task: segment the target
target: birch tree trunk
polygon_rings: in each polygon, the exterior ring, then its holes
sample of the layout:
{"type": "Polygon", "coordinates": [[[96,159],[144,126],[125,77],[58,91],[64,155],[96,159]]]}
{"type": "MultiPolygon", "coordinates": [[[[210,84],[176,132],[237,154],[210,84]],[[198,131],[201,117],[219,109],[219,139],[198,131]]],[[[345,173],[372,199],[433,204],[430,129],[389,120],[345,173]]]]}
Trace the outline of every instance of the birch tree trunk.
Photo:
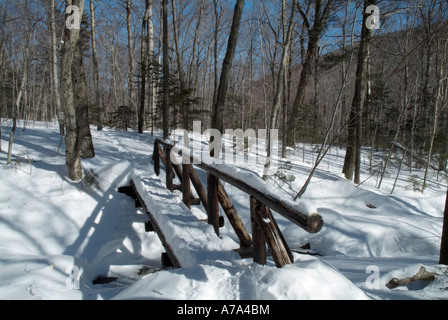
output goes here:
{"type": "Polygon", "coordinates": [[[148,12],[149,16],[147,27],[148,39],[148,56],[149,62],[148,60],[149,65],[148,69],[149,89],[149,106],[151,117],[151,132],[153,136],[154,130],[155,108],[157,104],[157,88],[155,76],[154,77],[155,71],[155,66],[156,64],[154,50],[154,32],[153,9],[153,0],[151,0],[149,4],[148,12]]]}

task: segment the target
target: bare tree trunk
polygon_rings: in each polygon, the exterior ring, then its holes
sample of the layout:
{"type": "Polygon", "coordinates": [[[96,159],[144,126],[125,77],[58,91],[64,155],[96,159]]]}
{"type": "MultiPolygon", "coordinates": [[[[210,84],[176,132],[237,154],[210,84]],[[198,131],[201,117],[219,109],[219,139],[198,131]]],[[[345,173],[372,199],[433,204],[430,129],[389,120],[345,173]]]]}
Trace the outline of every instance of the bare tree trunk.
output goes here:
{"type": "Polygon", "coordinates": [[[17,122],[18,112],[23,95],[24,89],[27,82],[27,75],[28,71],[27,69],[28,61],[27,63],[28,55],[28,44],[27,44],[25,49],[24,58],[24,67],[21,86],[13,108],[13,120],[12,118],[13,123],[12,128],[10,134],[8,145],[7,161],[7,165],[11,164],[12,155],[13,143],[16,130],[17,126],[17,122]]]}
{"type": "Polygon", "coordinates": [[[151,15],[152,5],[152,0],[145,0],[145,12],[142,24],[142,32],[141,55],[141,82],[140,103],[138,113],[138,133],[142,134],[144,130],[145,116],[146,92],[147,72],[149,63],[148,54],[148,38],[147,28],[149,20],[151,15]]]}
{"type": "Polygon", "coordinates": [[[131,24],[132,20],[132,0],[126,0],[126,20],[127,28],[128,44],[129,66],[129,76],[128,80],[129,86],[128,97],[129,107],[134,109],[134,84],[135,66],[133,50],[133,45],[132,28],[131,24]]]}
{"type": "MultiPolygon", "coordinates": [[[[177,11],[176,0],[171,0],[172,7],[173,29],[174,42],[176,54],[178,68],[178,72],[180,87],[180,91],[182,92],[186,89],[184,73],[183,60],[183,56],[180,48],[179,41],[179,24],[177,16],[177,11]]],[[[184,129],[188,130],[189,125],[188,121],[189,115],[188,105],[181,105],[182,124],[184,129]]]]}
{"type": "MultiPolygon", "coordinates": [[[[216,98],[216,102],[213,107],[212,120],[212,128],[223,132],[223,110],[225,105],[227,94],[228,84],[239,33],[239,29],[245,0],[237,0],[235,7],[234,14],[225,57],[223,62],[220,80],[216,98]]],[[[217,201],[218,187],[219,182],[217,177],[207,173],[207,184],[208,206],[207,210],[208,216],[208,223],[213,225],[217,235],[219,235],[219,206],[217,201]]],[[[211,149],[210,156],[215,157],[219,156],[215,149],[209,148],[211,149]]],[[[217,137],[212,137],[213,138],[209,143],[217,143],[212,140],[217,137]]]]}
{"type": "MultiPolygon", "coordinates": [[[[439,108],[441,97],[442,86],[441,82],[447,79],[442,79],[438,81],[437,82],[436,89],[437,93],[435,102],[433,120],[433,127],[431,133],[429,148],[427,159],[427,162],[425,168],[424,177],[422,187],[422,193],[423,193],[426,187],[426,183],[428,175],[429,168],[431,165],[431,160],[434,147],[434,142],[437,131],[439,116],[439,108]]],[[[440,77],[442,73],[442,69],[439,75],[440,77]]]]}
{"type": "Polygon", "coordinates": [[[295,8],[298,0],[293,0],[293,1],[286,39],[284,40],[283,47],[282,57],[278,73],[277,83],[273,107],[272,107],[271,111],[270,120],[270,124],[267,129],[266,144],[267,159],[264,166],[263,180],[267,180],[268,175],[271,162],[271,129],[274,129],[277,121],[277,118],[282,101],[282,95],[287,94],[284,92],[287,66],[289,52],[292,40],[292,37],[294,26],[295,8]]]}
{"type": "MultiPolygon", "coordinates": [[[[263,97],[264,117],[264,127],[267,128],[268,126],[267,106],[267,92],[266,87],[267,85],[266,80],[266,76],[265,61],[266,51],[264,47],[264,44],[262,35],[261,24],[258,25],[259,41],[261,53],[261,57],[262,61],[261,60],[262,70],[263,80],[262,84],[263,92],[263,97]]],[[[261,15],[259,19],[261,22],[261,15]]]]}
{"type": "Polygon", "coordinates": [[[64,114],[62,108],[60,94],[59,73],[57,61],[57,40],[56,33],[55,10],[55,0],[50,0],[49,15],[50,13],[50,27],[51,47],[51,51],[52,79],[55,102],[60,131],[60,135],[63,136],[65,135],[65,131],[64,114]]]}
{"type": "Polygon", "coordinates": [[[212,118],[212,128],[217,129],[221,132],[223,131],[223,111],[227,96],[228,83],[232,66],[235,51],[238,38],[240,23],[245,1],[243,0],[237,0],[235,7],[232,25],[230,33],[228,42],[227,51],[223,62],[219,85],[217,95],[216,102],[213,109],[212,118]]]}
{"type": "Polygon", "coordinates": [[[311,69],[313,60],[316,55],[316,51],[318,50],[319,42],[321,35],[334,6],[334,0],[328,0],[325,6],[323,6],[323,0],[315,0],[315,20],[313,25],[311,28],[305,13],[299,8],[299,10],[305,22],[305,27],[309,29],[309,35],[308,46],[304,61],[302,65],[302,69],[295,99],[288,120],[288,129],[292,131],[288,136],[288,145],[294,147],[295,134],[294,133],[294,127],[296,118],[295,116],[298,112],[299,109],[303,104],[305,97],[306,91],[312,71],[311,69]]]}
{"type": "Polygon", "coordinates": [[[149,109],[151,117],[151,133],[153,136],[154,130],[155,108],[156,107],[157,89],[156,80],[154,76],[155,72],[155,66],[154,43],[154,33],[153,10],[153,0],[151,0],[149,4],[149,10],[148,8],[149,17],[147,25],[148,41],[148,75],[147,77],[149,81],[149,109]]]}
{"type": "Polygon", "coordinates": [[[79,145],[79,150],[81,158],[86,159],[95,157],[95,153],[90,129],[89,118],[89,108],[87,94],[87,84],[82,55],[81,42],[79,38],[75,49],[72,67],[73,86],[76,112],[77,132],[77,142],[79,145]]]}
{"type": "Polygon", "coordinates": [[[217,104],[216,103],[217,94],[218,90],[218,38],[219,26],[220,20],[218,10],[218,2],[217,0],[213,0],[214,6],[215,23],[214,34],[214,80],[213,101],[213,105],[217,104]]]}
{"type": "MultiPolygon", "coordinates": [[[[406,155],[409,150],[410,146],[412,146],[415,134],[415,130],[414,128],[416,109],[417,99],[417,95],[415,98],[414,106],[410,109],[413,109],[413,116],[411,132],[410,142],[408,147],[404,150],[402,150],[403,152],[397,171],[396,177],[392,188],[390,193],[393,194],[397,182],[401,171],[402,165],[406,156],[406,155]]],[[[410,95],[417,94],[417,85],[419,77],[418,71],[417,73],[411,94],[410,95]]],[[[405,73],[405,81],[407,87],[408,67],[406,62],[405,73]]],[[[407,96],[407,89],[405,92],[406,97],[405,98],[405,108],[408,108],[409,100],[407,96]]],[[[412,153],[412,149],[411,147],[410,153],[412,153]]],[[[412,155],[410,155],[410,158],[412,158],[412,155]]],[[[412,164],[410,164],[410,167],[412,167],[412,164]]]]}
{"type": "Polygon", "coordinates": [[[446,75],[445,69],[447,60],[448,59],[446,51],[448,50],[448,43],[443,32],[439,32],[435,34],[437,38],[436,46],[435,59],[436,82],[435,89],[436,95],[434,105],[432,130],[430,132],[430,138],[429,147],[423,182],[422,189],[422,194],[426,187],[426,180],[427,182],[429,168],[432,166],[431,161],[432,155],[434,148],[434,144],[436,135],[438,131],[440,112],[441,106],[443,102],[442,98],[444,89],[443,82],[447,82],[448,78],[446,75]]]}
{"type": "Polygon", "coordinates": [[[439,263],[442,264],[448,265],[448,189],[447,191],[447,195],[444,213],[443,226],[442,236],[440,254],[440,258],[439,263]]]}
{"type": "Polygon", "coordinates": [[[203,17],[203,13],[205,9],[205,0],[201,0],[199,4],[199,11],[196,25],[195,30],[192,46],[192,52],[191,59],[188,70],[188,77],[187,86],[190,88],[194,88],[197,83],[199,75],[198,72],[198,68],[194,69],[194,64],[198,62],[196,57],[197,55],[198,45],[197,45],[200,32],[200,28],[202,23],[203,17]]]}
{"type": "MultiPolygon", "coordinates": [[[[61,72],[61,89],[65,108],[66,124],[66,136],[65,140],[66,148],[66,162],[69,178],[75,181],[82,179],[82,169],[79,149],[77,127],[75,101],[73,88],[72,71],[74,56],[78,42],[80,31],[79,29],[74,28],[72,29],[65,29],[65,37],[62,55],[61,72]]],[[[81,16],[84,9],[84,0],[65,0],[67,6],[74,5],[78,6],[81,16]]]]}
{"type": "MultiPolygon", "coordinates": [[[[3,29],[3,34],[1,34],[0,39],[0,72],[2,76],[3,77],[1,81],[3,82],[6,78],[6,64],[5,59],[6,53],[4,48],[4,44],[6,37],[6,27],[5,29],[6,14],[8,10],[9,0],[7,0],[5,4],[3,10],[3,14],[4,13],[0,22],[1,24],[1,29],[3,29]]],[[[0,142],[1,140],[2,133],[1,128],[1,118],[3,114],[3,107],[7,105],[6,100],[5,87],[2,93],[2,103],[0,106],[0,142]]],[[[0,144],[0,152],[2,152],[1,142],[0,144]]]]}
{"type": "Polygon", "coordinates": [[[169,42],[168,21],[167,0],[162,0],[162,9],[163,31],[163,99],[162,103],[163,113],[163,138],[168,140],[169,134],[169,72],[170,74],[169,65],[169,42]]]}
{"type": "MultiPolygon", "coordinates": [[[[327,129],[323,139],[321,147],[318,154],[314,165],[306,181],[299,192],[297,194],[294,199],[295,201],[303,196],[307,189],[315,172],[328,151],[334,142],[339,139],[339,135],[340,136],[344,130],[344,125],[340,130],[327,147],[326,145],[336,122],[336,118],[338,111],[340,107],[343,102],[344,98],[345,89],[349,74],[349,72],[353,59],[354,53],[353,49],[347,66],[343,71],[344,77],[342,80],[342,85],[337,98],[334,110],[332,116],[331,121],[327,129]]],[[[353,48],[354,38],[355,23],[353,20],[352,39],[352,46],[353,48]]]]}
{"type": "MultiPolygon", "coordinates": [[[[98,57],[96,45],[96,41],[95,24],[96,24],[95,17],[95,10],[93,0],[90,0],[91,24],[91,40],[93,67],[93,77],[95,96],[95,100],[96,110],[95,110],[97,125],[97,130],[100,131],[102,130],[102,101],[100,92],[99,87],[99,72],[98,57]]],[[[132,83],[129,85],[132,86],[132,83]]]]}
{"type": "Polygon", "coordinates": [[[361,40],[358,57],[358,65],[356,73],[355,90],[350,116],[348,132],[349,136],[343,172],[348,180],[353,180],[353,171],[355,175],[354,183],[360,184],[360,165],[361,155],[362,135],[361,131],[362,123],[362,117],[361,115],[366,95],[368,60],[370,51],[371,41],[373,34],[373,29],[366,27],[367,16],[366,9],[371,5],[376,5],[377,0],[364,0],[363,20],[361,40]]]}
{"type": "MultiPolygon", "coordinates": [[[[26,38],[24,46],[23,61],[22,79],[20,88],[15,103],[13,107],[13,123],[12,128],[10,134],[8,145],[7,162],[8,166],[11,163],[13,144],[15,132],[17,127],[17,121],[18,113],[20,105],[24,92],[26,86],[28,81],[27,74],[28,76],[28,64],[29,48],[29,44],[31,37],[32,32],[29,29],[29,24],[27,21],[25,24],[26,31],[25,32],[26,38]]],[[[25,5],[28,6],[28,0],[25,5]]]]}

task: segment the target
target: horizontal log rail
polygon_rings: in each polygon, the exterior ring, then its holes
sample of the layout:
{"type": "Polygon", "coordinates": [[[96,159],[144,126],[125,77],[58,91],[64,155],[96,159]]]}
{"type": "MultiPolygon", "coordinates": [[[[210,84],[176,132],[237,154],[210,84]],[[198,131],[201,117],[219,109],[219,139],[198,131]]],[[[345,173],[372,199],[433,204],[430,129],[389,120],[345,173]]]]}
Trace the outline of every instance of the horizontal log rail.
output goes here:
{"type": "Polygon", "coordinates": [[[266,264],[266,245],[267,245],[277,267],[292,263],[294,258],[272,214],[271,209],[282,216],[310,233],[316,233],[320,231],[323,225],[323,218],[317,213],[308,214],[301,212],[273,195],[268,194],[240,179],[220,170],[216,167],[197,160],[190,156],[190,161],[180,164],[171,162],[171,151],[186,158],[182,153],[183,149],[159,139],[155,141],[153,156],[155,174],[160,175],[160,159],[166,167],[166,186],[171,192],[175,189],[182,191],[183,202],[190,208],[193,203],[202,203],[207,213],[208,223],[214,226],[215,233],[219,236],[219,203],[227,216],[240,241],[241,251],[248,251],[244,248],[252,247],[254,261],[261,264],[266,264]],[[247,231],[220,180],[227,182],[250,196],[250,202],[252,238],[247,231]],[[207,188],[204,188],[192,164],[207,172],[207,188]],[[173,179],[176,174],[181,184],[180,188],[173,185],[173,179]],[[190,180],[199,198],[195,199],[190,188],[190,180]]]}
{"type": "MultiPolygon", "coordinates": [[[[190,158],[190,163],[193,163],[208,173],[213,175],[222,180],[232,185],[253,197],[285,218],[299,226],[310,233],[316,233],[320,231],[323,225],[323,219],[319,214],[315,213],[308,214],[298,211],[297,209],[287,205],[282,200],[270,195],[264,193],[255,187],[248,184],[244,181],[230,175],[216,168],[199,161],[193,161],[195,160],[192,155],[190,158]]],[[[171,150],[174,146],[159,139],[157,139],[155,143],[157,145],[162,145],[169,148],[171,150]]],[[[181,151],[180,149],[179,155],[181,155],[181,151]]]]}

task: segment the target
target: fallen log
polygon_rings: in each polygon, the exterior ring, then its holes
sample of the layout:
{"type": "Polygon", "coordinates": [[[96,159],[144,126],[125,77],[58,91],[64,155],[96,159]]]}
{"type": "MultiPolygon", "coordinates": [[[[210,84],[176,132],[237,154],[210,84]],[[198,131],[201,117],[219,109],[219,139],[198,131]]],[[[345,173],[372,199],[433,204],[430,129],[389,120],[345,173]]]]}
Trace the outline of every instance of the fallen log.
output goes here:
{"type": "Polygon", "coordinates": [[[387,288],[392,289],[396,288],[400,286],[405,286],[413,282],[418,281],[433,281],[435,278],[436,273],[427,271],[423,266],[422,266],[418,272],[419,273],[417,273],[411,277],[404,278],[402,279],[392,278],[386,285],[387,288]]]}

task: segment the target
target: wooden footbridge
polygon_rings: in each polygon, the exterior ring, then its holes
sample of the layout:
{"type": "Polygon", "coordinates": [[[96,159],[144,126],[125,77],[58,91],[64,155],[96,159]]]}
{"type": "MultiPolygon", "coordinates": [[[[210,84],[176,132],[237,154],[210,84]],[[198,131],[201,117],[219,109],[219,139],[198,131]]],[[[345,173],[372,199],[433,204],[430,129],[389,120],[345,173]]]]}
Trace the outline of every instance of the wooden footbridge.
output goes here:
{"type": "Polygon", "coordinates": [[[147,231],[156,231],[166,251],[166,256],[173,267],[178,268],[196,265],[211,259],[233,259],[237,253],[242,258],[253,257],[253,261],[260,264],[267,264],[267,247],[277,267],[293,263],[293,255],[280,230],[272,213],[271,209],[308,232],[317,233],[322,229],[323,221],[319,214],[299,212],[296,206],[263,191],[259,188],[218,169],[219,166],[213,166],[190,159],[181,164],[172,161],[171,152],[183,153],[178,147],[161,140],[155,140],[153,155],[155,175],[160,176],[160,162],[164,163],[166,174],[166,185],[156,176],[149,177],[143,172],[137,172],[132,176],[130,189],[136,200],[137,205],[143,208],[148,216],[147,231]],[[247,231],[221,181],[228,183],[250,196],[251,234],[247,231]],[[219,216],[219,204],[227,217],[240,242],[240,248],[230,248],[229,243],[219,238],[219,229],[224,225],[224,218],[219,216]],[[207,214],[207,220],[199,220],[190,209],[195,205],[203,205],[207,214]],[[203,186],[196,171],[195,166],[207,172],[207,187],[203,186]],[[183,199],[174,194],[174,190],[181,190],[183,199]],[[176,174],[180,184],[173,183],[176,174]],[[198,197],[193,196],[192,185],[198,197]]]}

